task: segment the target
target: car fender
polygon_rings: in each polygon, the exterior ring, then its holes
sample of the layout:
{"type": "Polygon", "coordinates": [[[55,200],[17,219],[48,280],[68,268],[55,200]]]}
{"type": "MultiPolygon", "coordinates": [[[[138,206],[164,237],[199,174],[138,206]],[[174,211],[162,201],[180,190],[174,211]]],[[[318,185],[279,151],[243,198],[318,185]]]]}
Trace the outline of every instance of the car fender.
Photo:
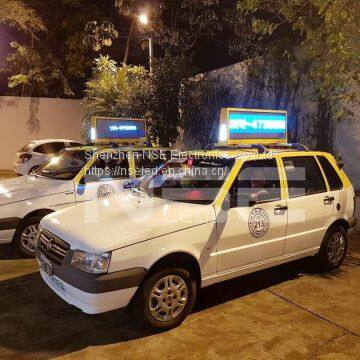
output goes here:
{"type": "Polygon", "coordinates": [[[138,267],[149,269],[162,258],[173,253],[185,253],[195,258],[199,264],[202,277],[216,273],[217,260],[216,256],[217,246],[217,233],[215,220],[169,234],[121,248],[113,251],[112,254],[109,272],[118,271],[138,267]]]}

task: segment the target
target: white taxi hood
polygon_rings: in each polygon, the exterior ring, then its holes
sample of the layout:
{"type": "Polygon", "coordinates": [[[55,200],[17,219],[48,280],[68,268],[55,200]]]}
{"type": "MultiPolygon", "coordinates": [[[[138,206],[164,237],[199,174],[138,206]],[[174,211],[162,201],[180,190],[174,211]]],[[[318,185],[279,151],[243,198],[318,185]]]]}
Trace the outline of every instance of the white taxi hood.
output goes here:
{"type": "Polygon", "coordinates": [[[11,179],[0,181],[0,205],[3,205],[15,202],[32,199],[48,195],[54,194],[59,192],[64,191],[64,184],[69,182],[69,187],[71,187],[72,182],[68,181],[52,179],[41,177],[30,176],[26,175],[27,176],[23,176],[11,179]]]}
{"type": "Polygon", "coordinates": [[[86,202],[48,215],[41,222],[41,226],[71,245],[71,249],[77,249],[93,253],[110,251],[187,228],[213,221],[215,221],[215,213],[213,205],[201,205],[169,201],[155,197],[149,198],[144,195],[133,194],[129,191],[105,199],[86,202]]]}

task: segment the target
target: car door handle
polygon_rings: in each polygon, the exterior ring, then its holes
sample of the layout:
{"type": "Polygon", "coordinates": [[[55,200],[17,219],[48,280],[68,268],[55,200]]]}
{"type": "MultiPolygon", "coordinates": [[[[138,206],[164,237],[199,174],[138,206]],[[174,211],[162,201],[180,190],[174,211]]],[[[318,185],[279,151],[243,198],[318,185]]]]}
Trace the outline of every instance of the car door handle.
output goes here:
{"type": "Polygon", "coordinates": [[[333,204],[331,203],[335,200],[334,196],[326,196],[324,199],[324,204],[333,204]]]}
{"type": "Polygon", "coordinates": [[[288,208],[286,205],[276,205],[276,207],[274,209],[274,213],[277,214],[282,214],[289,209],[288,208]]]}

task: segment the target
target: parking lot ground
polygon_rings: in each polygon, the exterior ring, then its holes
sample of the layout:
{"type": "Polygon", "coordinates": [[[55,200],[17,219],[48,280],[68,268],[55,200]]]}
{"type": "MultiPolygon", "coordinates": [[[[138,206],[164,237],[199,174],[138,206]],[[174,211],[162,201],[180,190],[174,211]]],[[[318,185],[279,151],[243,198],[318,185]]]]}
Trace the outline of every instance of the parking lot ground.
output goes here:
{"type": "Polygon", "coordinates": [[[15,177],[15,173],[13,171],[9,170],[0,170],[0,180],[6,179],[10,178],[15,177]]]}
{"type": "Polygon", "coordinates": [[[202,289],[195,310],[179,328],[157,334],[145,332],[138,327],[127,310],[120,310],[98,315],[87,315],[58,298],[41,280],[35,260],[21,258],[7,245],[0,246],[0,359],[44,359],[57,358],[82,359],[286,359],[360,359],[360,235],[352,235],[347,259],[339,270],[319,275],[315,270],[311,259],[306,259],[260,272],[202,289]]]}

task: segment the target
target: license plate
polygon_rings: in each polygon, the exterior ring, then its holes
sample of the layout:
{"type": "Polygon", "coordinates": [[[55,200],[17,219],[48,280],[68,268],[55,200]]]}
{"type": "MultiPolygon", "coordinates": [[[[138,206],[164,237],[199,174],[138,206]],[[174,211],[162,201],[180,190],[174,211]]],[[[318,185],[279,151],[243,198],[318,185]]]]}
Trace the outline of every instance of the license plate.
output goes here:
{"type": "Polygon", "coordinates": [[[49,276],[52,276],[53,274],[53,265],[51,261],[47,259],[44,255],[40,255],[40,268],[46,272],[49,276]]]}

